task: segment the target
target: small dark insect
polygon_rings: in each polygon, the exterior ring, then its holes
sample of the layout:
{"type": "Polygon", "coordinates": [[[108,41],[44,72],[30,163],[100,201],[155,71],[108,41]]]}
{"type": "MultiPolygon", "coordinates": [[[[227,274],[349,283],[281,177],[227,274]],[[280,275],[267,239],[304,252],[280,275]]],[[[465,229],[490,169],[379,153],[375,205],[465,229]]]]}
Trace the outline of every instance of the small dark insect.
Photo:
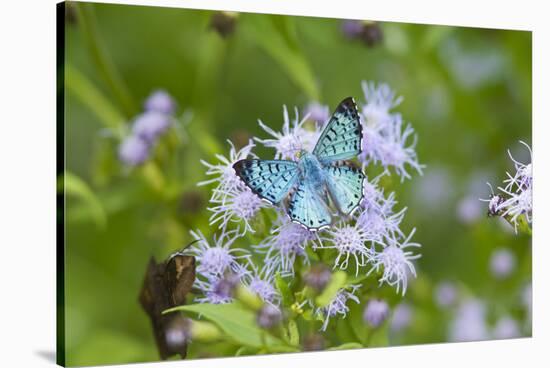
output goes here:
{"type": "Polygon", "coordinates": [[[161,359],[166,359],[175,354],[179,354],[184,359],[187,351],[187,346],[185,343],[180,346],[176,346],[168,344],[166,338],[168,329],[178,325],[178,319],[184,319],[181,314],[174,313],[163,315],[162,312],[167,309],[184,304],[186,296],[191,290],[195,279],[195,257],[178,252],[173,254],[163,262],[157,263],[154,257],[151,257],[147,267],[143,284],[139,297],[139,302],[151,320],[157,346],[161,359]]]}

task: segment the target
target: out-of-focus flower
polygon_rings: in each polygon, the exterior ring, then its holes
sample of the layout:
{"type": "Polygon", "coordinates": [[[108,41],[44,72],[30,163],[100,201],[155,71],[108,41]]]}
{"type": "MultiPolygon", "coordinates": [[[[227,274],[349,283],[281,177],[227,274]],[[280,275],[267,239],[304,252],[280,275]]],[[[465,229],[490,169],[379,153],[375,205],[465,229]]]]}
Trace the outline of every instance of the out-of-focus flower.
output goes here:
{"type": "Polygon", "coordinates": [[[304,276],[304,280],[305,284],[318,292],[321,292],[329,282],[332,276],[330,269],[325,265],[320,263],[311,267],[311,268],[304,276]]]}
{"type": "MultiPolygon", "coordinates": [[[[225,232],[231,232],[227,228],[229,222],[235,223],[238,227],[234,231],[241,236],[248,232],[255,232],[250,223],[251,221],[262,208],[267,206],[267,203],[262,200],[248,188],[240,190],[230,191],[223,193],[215,194],[210,202],[214,205],[208,208],[212,213],[210,220],[210,225],[218,224],[218,228],[225,232]]],[[[216,188],[213,192],[217,192],[216,188]]]]}
{"type": "Polygon", "coordinates": [[[306,107],[304,111],[304,116],[308,116],[308,119],[312,120],[322,125],[323,125],[328,121],[330,117],[330,113],[328,105],[323,105],[318,102],[313,101],[309,103],[306,107]]]}
{"type": "Polygon", "coordinates": [[[516,264],[516,259],[514,254],[508,249],[501,248],[495,250],[492,254],[490,260],[490,269],[493,276],[498,279],[502,279],[507,277],[514,271],[516,264]]]}
{"type": "Polygon", "coordinates": [[[482,206],[480,202],[477,198],[467,196],[462,199],[458,204],[457,209],[457,216],[462,223],[470,224],[474,222],[480,218],[483,212],[482,206]]]}
{"type": "Polygon", "coordinates": [[[489,338],[486,322],[485,323],[486,307],[481,301],[475,299],[471,299],[462,303],[459,307],[450,325],[449,338],[450,341],[459,342],[485,340],[489,338]]]}
{"type": "Polygon", "coordinates": [[[363,29],[363,25],[361,21],[359,20],[344,20],[341,25],[341,28],[342,32],[347,38],[352,39],[359,37],[363,29]]]}
{"type": "Polygon", "coordinates": [[[299,120],[298,108],[295,108],[295,118],[291,124],[286,106],[283,106],[283,123],[282,132],[277,132],[269,127],[260,120],[258,122],[264,131],[274,138],[263,139],[255,138],[257,142],[262,144],[267,147],[276,149],[275,159],[284,159],[297,160],[297,155],[301,150],[312,151],[319,135],[319,132],[306,130],[303,126],[307,119],[299,120]]]}
{"type": "Polygon", "coordinates": [[[396,240],[386,247],[380,252],[373,251],[372,258],[372,263],[373,267],[369,272],[369,274],[374,271],[378,272],[381,267],[383,270],[383,274],[379,281],[380,284],[386,283],[391,286],[395,286],[398,293],[401,291],[402,295],[405,295],[408,283],[409,274],[416,276],[415,268],[412,261],[421,257],[419,254],[414,254],[410,251],[406,251],[407,248],[414,247],[419,247],[422,245],[410,241],[415,232],[415,228],[404,241],[400,243],[396,240]]]}
{"type": "Polygon", "coordinates": [[[351,257],[355,262],[355,274],[357,275],[361,266],[364,266],[369,255],[369,251],[365,244],[367,241],[372,240],[368,237],[368,233],[364,231],[362,226],[341,223],[340,225],[327,229],[321,239],[321,240],[330,245],[324,245],[324,247],[337,250],[338,254],[334,262],[334,268],[338,267],[341,269],[347,269],[351,257]]]}
{"type": "Polygon", "coordinates": [[[123,141],[119,147],[119,158],[125,165],[132,166],[136,166],[143,163],[148,159],[150,152],[150,147],[145,141],[138,137],[134,136],[127,136],[123,141]]]}
{"type": "Polygon", "coordinates": [[[151,93],[144,103],[144,107],[146,111],[153,111],[167,115],[173,115],[175,111],[176,106],[175,102],[171,96],[164,90],[157,90],[151,93]]]}
{"type": "Polygon", "coordinates": [[[281,312],[278,307],[271,304],[266,304],[258,311],[257,318],[257,323],[260,327],[268,329],[272,328],[277,325],[282,321],[282,316],[281,312]]]}
{"type": "Polygon", "coordinates": [[[294,264],[298,256],[302,256],[305,262],[307,262],[307,257],[305,257],[305,246],[315,239],[315,233],[309,231],[302,226],[298,224],[291,222],[286,214],[279,212],[278,216],[270,235],[263,240],[265,241],[254,247],[260,252],[265,253],[264,263],[265,267],[276,273],[280,273],[283,277],[293,275],[294,273],[294,264]]]}
{"type": "Polygon", "coordinates": [[[448,281],[443,281],[438,283],[435,289],[434,293],[434,297],[436,304],[440,307],[448,307],[452,305],[456,302],[457,298],[457,292],[456,288],[454,284],[448,281]]]}
{"type": "Polygon", "coordinates": [[[378,327],[388,318],[390,311],[388,304],[385,301],[377,299],[371,299],[367,304],[364,310],[363,316],[363,320],[369,325],[374,328],[378,327]]]}
{"type": "Polygon", "coordinates": [[[212,247],[200,231],[195,232],[191,231],[192,237],[197,241],[189,248],[184,251],[195,257],[197,265],[196,269],[198,273],[207,277],[219,277],[223,275],[228,271],[242,275],[244,268],[239,264],[238,260],[247,260],[249,256],[248,252],[244,249],[230,247],[236,238],[230,238],[226,233],[214,239],[214,244],[212,247]],[[242,253],[240,256],[234,253],[242,253]]]}
{"type": "Polygon", "coordinates": [[[406,303],[401,303],[394,309],[393,314],[391,318],[390,327],[392,331],[397,332],[402,330],[406,328],[410,325],[413,313],[410,305],[406,303]]]}
{"type": "Polygon", "coordinates": [[[237,21],[238,16],[237,12],[224,11],[220,11],[213,14],[210,21],[210,27],[215,30],[218,34],[224,38],[229,36],[234,33],[237,21]]]}
{"type": "Polygon", "coordinates": [[[452,198],[451,196],[452,192],[449,188],[454,188],[454,179],[447,168],[430,166],[426,171],[425,175],[415,182],[414,189],[414,198],[417,203],[422,205],[423,211],[430,215],[449,212],[452,198]]]}
{"type": "Polygon", "coordinates": [[[169,348],[173,351],[180,351],[185,348],[187,344],[191,339],[191,320],[187,318],[176,318],[169,324],[165,332],[165,341],[169,348]]]}
{"type": "Polygon", "coordinates": [[[317,351],[324,350],[326,344],[323,335],[317,333],[312,335],[307,336],[304,340],[303,346],[305,351],[317,351]]]}
{"type": "Polygon", "coordinates": [[[232,142],[228,140],[230,147],[229,156],[227,157],[220,154],[215,155],[219,162],[216,164],[211,164],[203,160],[200,161],[208,169],[205,175],[217,177],[200,182],[196,185],[200,186],[217,183],[217,188],[213,191],[212,200],[223,202],[224,198],[227,197],[228,193],[233,193],[237,191],[242,191],[246,189],[246,187],[240,178],[236,174],[233,168],[233,164],[240,160],[248,158],[253,156],[251,152],[255,145],[251,139],[248,144],[238,151],[237,150],[232,142]]]}
{"type": "Polygon", "coordinates": [[[521,300],[525,308],[530,312],[532,309],[532,284],[533,283],[529,282],[524,287],[522,291],[521,298],[521,300]]]}
{"type": "Polygon", "coordinates": [[[355,294],[360,285],[352,285],[347,289],[340,289],[336,295],[326,307],[317,308],[316,313],[322,317],[324,322],[321,328],[322,331],[325,331],[328,325],[330,318],[334,317],[340,314],[344,319],[349,311],[349,307],[347,305],[348,300],[352,300],[359,304],[359,300],[355,294]]]}
{"type": "Polygon", "coordinates": [[[147,143],[152,144],[169,128],[172,122],[172,118],[166,114],[155,111],[147,111],[136,118],[133,124],[132,131],[133,135],[139,137],[147,143]]]}
{"type": "Polygon", "coordinates": [[[496,339],[507,339],[516,338],[521,336],[520,329],[518,324],[515,320],[508,316],[504,316],[499,319],[496,324],[493,330],[493,337],[496,339]]]}

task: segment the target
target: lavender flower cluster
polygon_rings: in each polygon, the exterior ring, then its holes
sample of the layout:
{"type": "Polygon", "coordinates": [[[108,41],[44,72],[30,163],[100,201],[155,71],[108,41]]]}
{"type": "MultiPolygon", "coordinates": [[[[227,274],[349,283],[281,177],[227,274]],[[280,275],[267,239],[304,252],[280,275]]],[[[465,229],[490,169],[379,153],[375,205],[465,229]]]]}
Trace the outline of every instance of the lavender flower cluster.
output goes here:
{"type": "MultiPolygon", "coordinates": [[[[489,199],[482,199],[482,201],[488,202],[488,214],[491,216],[499,216],[507,220],[513,225],[516,232],[520,221],[524,221],[530,228],[532,221],[532,189],[533,179],[531,162],[525,164],[515,160],[508,150],[508,154],[514,165],[515,171],[513,175],[507,172],[507,178],[502,182],[506,185],[498,187],[499,193],[495,194],[491,185],[488,183],[491,189],[492,194],[489,199]]],[[[532,152],[530,147],[527,143],[520,141],[528,150],[531,158],[532,152]]]]}
{"type": "MultiPolygon", "coordinates": [[[[210,303],[226,303],[232,300],[231,290],[238,284],[246,285],[265,302],[278,308],[281,298],[274,284],[275,274],[282,278],[295,276],[297,262],[310,267],[309,247],[311,251],[335,252],[332,265],[333,269],[348,270],[355,275],[376,275],[380,285],[388,284],[404,296],[409,278],[416,275],[413,261],[421,256],[412,250],[421,246],[411,240],[416,230],[406,234],[400,228],[406,209],[395,210],[397,203],[394,193],[386,194],[379,184],[381,179],[393,169],[402,181],[411,178],[410,169],[422,174],[422,168],[415,151],[416,137],[410,124],[404,125],[401,115],[391,111],[401,101],[387,85],[363,82],[365,103],[360,106],[360,115],[364,132],[362,152],[359,159],[364,168],[372,163],[382,166],[385,171],[380,175],[365,181],[364,196],[358,211],[348,218],[341,218],[334,226],[319,233],[310,231],[299,224],[291,222],[282,205],[275,208],[276,219],[272,223],[268,234],[255,245],[247,234],[256,233],[259,211],[268,205],[250,190],[237,176],[232,165],[242,159],[256,157],[252,151],[259,144],[275,150],[274,159],[297,160],[296,153],[304,150],[311,152],[330,116],[328,107],[315,102],[308,105],[302,119],[296,107],[292,120],[287,109],[283,106],[283,123],[281,131],[273,129],[260,120],[259,125],[270,137],[252,139],[239,150],[229,141],[230,149],[228,157],[217,155],[217,163],[202,162],[207,169],[206,174],[213,177],[197,185],[215,185],[210,200],[210,225],[215,226],[222,235],[211,246],[200,232],[192,232],[193,237],[199,241],[187,251],[197,259],[198,285],[204,296],[198,301],[210,303]],[[251,250],[264,260],[261,267],[255,266],[248,250],[231,247],[239,237],[249,244],[251,250]]],[[[323,321],[322,330],[326,329],[331,317],[344,316],[349,312],[348,301],[360,302],[356,294],[361,285],[347,285],[338,291],[328,305],[318,307],[309,299],[298,306],[311,305],[318,319],[323,321]]],[[[379,326],[389,315],[389,306],[383,301],[371,301],[366,307],[364,317],[366,323],[379,326]]],[[[319,278],[328,282],[329,276],[319,278]]]]}
{"type": "Polygon", "coordinates": [[[173,116],[176,106],[174,101],[168,93],[162,90],[157,90],[150,95],[146,100],[144,104],[144,112],[136,117],[133,121],[130,134],[123,140],[119,147],[119,159],[126,165],[131,167],[139,165],[145,162],[150,156],[153,147],[160,136],[162,136],[173,123],[173,116]]]}

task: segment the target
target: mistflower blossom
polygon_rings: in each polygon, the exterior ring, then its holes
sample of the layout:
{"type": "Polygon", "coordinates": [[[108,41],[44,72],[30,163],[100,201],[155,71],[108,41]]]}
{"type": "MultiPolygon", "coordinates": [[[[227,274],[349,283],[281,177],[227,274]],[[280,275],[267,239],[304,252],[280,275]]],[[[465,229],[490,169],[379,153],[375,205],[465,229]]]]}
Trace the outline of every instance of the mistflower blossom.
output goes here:
{"type": "Polygon", "coordinates": [[[271,304],[266,304],[259,310],[256,319],[257,323],[260,327],[268,329],[273,327],[279,324],[282,320],[282,316],[281,312],[278,307],[271,304]]]}
{"type": "Polygon", "coordinates": [[[372,260],[373,268],[367,273],[369,274],[374,271],[378,272],[382,267],[383,271],[382,277],[378,280],[380,284],[386,283],[391,286],[395,286],[398,293],[401,290],[402,295],[405,295],[407,287],[409,274],[416,276],[415,268],[412,261],[421,257],[419,254],[415,255],[410,251],[406,251],[405,248],[416,247],[420,247],[419,243],[411,243],[410,240],[414,234],[416,229],[414,229],[407,238],[400,244],[394,239],[391,244],[385,247],[381,252],[377,252],[372,248],[372,260]]]}
{"type": "Polygon", "coordinates": [[[397,332],[402,330],[406,328],[410,325],[413,313],[410,305],[405,303],[401,303],[394,309],[393,314],[391,318],[390,327],[392,331],[397,332]]]}
{"type": "Polygon", "coordinates": [[[401,116],[390,111],[402,101],[402,97],[397,97],[388,85],[363,82],[362,86],[366,101],[361,110],[363,124],[362,153],[358,156],[364,167],[371,163],[379,163],[386,169],[393,167],[401,178],[402,181],[411,177],[407,170],[406,166],[410,166],[421,175],[424,166],[419,163],[415,149],[417,138],[411,125],[407,124],[404,128],[401,116]],[[408,143],[411,137],[413,142],[408,143]]]}
{"type": "Polygon", "coordinates": [[[516,338],[521,336],[520,329],[518,324],[515,320],[508,316],[504,316],[499,319],[496,324],[493,330],[492,334],[494,338],[499,339],[507,339],[516,338]]]}
{"type": "Polygon", "coordinates": [[[372,240],[369,237],[367,232],[360,226],[356,224],[352,225],[346,223],[342,223],[337,226],[326,230],[321,240],[329,244],[322,247],[331,248],[337,250],[338,254],[334,262],[334,268],[347,269],[351,257],[355,262],[355,273],[357,276],[360,267],[365,265],[369,255],[369,251],[365,244],[366,242],[372,240]]]}
{"type": "MultiPolygon", "coordinates": [[[[254,193],[248,188],[244,188],[240,190],[229,191],[224,193],[214,194],[210,202],[214,205],[207,209],[212,212],[210,219],[210,225],[218,224],[218,228],[225,232],[232,232],[227,230],[227,227],[230,222],[237,224],[237,228],[232,230],[239,235],[243,235],[248,232],[255,232],[250,223],[251,221],[261,209],[267,206],[267,203],[254,193]]],[[[215,188],[214,193],[219,192],[215,188]]]]}
{"type": "Polygon", "coordinates": [[[156,90],[149,95],[144,104],[145,111],[154,111],[168,115],[173,115],[175,111],[176,106],[175,102],[171,96],[166,91],[162,90],[156,90]]]}
{"type": "Polygon", "coordinates": [[[120,160],[125,164],[129,166],[136,166],[143,163],[148,159],[150,152],[150,148],[148,144],[140,138],[135,136],[127,136],[123,141],[119,147],[118,155],[120,160]]]}
{"type": "Polygon", "coordinates": [[[263,269],[261,272],[256,269],[252,273],[245,276],[244,282],[252,292],[259,296],[263,301],[269,304],[275,305],[279,305],[281,297],[274,285],[274,274],[270,273],[268,269],[263,269]]]}
{"type": "Polygon", "coordinates": [[[434,298],[436,303],[439,307],[448,307],[452,305],[456,302],[457,296],[457,292],[456,288],[454,284],[448,281],[442,281],[436,286],[434,294],[434,298]]]}
{"type": "Polygon", "coordinates": [[[510,275],[514,270],[516,266],[516,259],[514,254],[508,249],[504,248],[500,248],[495,250],[492,254],[490,260],[490,270],[493,276],[498,279],[503,279],[510,275]]]}
{"type": "Polygon", "coordinates": [[[279,273],[283,276],[289,276],[294,274],[294,264],[298,256],[303,257],[304,262],[309,262],[305,254],[305,249],[306,245],[316,239],[315,233],[308,230],[298,224],[291,222],[286,214],[279,212],[275,225],[270,234],[264,241],[255,247],[260,253],[265,253],[264,264],[267,269],[274,273],[279,273]]]}
{"type": "Polygon", "coordinates": [[[220,163],[215,164],[211,164],[203,160],[201,162],[207,169],[206,175],[217,177],[200,182],[196,185],[201,186],[217,183],[217,188],[213,191],[212,200],[223,202],[229,193],[233,193],[245,190],[246,187],[240,178],[236,174],[233,168],[233,164],[242,159],[254,157],[251,151],[255,146],[252,140],[249,140],[248,144],[239,150],[237,150],[232,142],[228,140],[230,147],[229,156],[226,157],[217,153],[216,157],[220,163]]]}
{"type": "Polygon", "coordinates": [[[341,29],[343,34],[349,39],[353,39],[360,36],[362,32],[363,28],[363,24],[361,21],[357,20],[344,20],[341,25],[341,29]]]}
{"type": "Polygon", "coordinates": [[[400,225],[407,209],[406,207],[396,213],[392,213],[387,203],[381,207],[381,211],[375,210],[367,209],[359,213],[357,219],[357,226],[366,233],[366,238],[373,242],[386,243],[386,239],[393,239],[397,237],[404,237],[404,235],[400,228],[400,225]]]}
{"type": "Polygon", "coordinates": [[[133,124],[132,130],[132,134],[139,137],[149,144],[153,144],[170,126],[172,122],[172,118],[168,115],[155,111],[147,111],[136,118],[133,124]]]}
{"type": "Polygon", "coordinates": [[[390,312],[388,304],[384,300],[372,299],[367,304],[364,310],[363,317],[364,322],[373,327],[379,327],[388,317],[390,312]]]}
{"type": "Polygon", "coordinates": [[[194,286],[203,293],[203,296],[195,299],[198,303],[224,304],[232,302],[235,288],[241,283],[241,278],[239,274],[230,273],[223,275],[210,276],[205,279],[196,279],[194,286]]]}
{"type": "Polygon", "coordinates": [[[320,104],[319,102],[314,101],[309,103],[306,107],[304,111],[304,116],[306,116],[310,119],[318,123],[322,126],[330,119],[330,111],[328,106],[320,104]]]}
{"type": "Polygon", "coordinates": [[[476,198],[467,196],[461,200],[458,204],[457,209],[457,216],[461,222],[466,224],[470,224],[474,222],[481,217],[483,212],[482,205],[476,198]]]}
{"type": "MultiPolygon", "coordinates": [[[[514,163],[515,172],[513,176],[507,172],[507,179],[504,180],[505,187],[497,187],[501,194],[495,195],[491,187],[492,196],[488,199],[481,199],[488,203],[489,208],[488,213],[491,215],[497,215],[503,217],[513,225],[516,232],[520,218],[524,218],[528,225],[531,225],[532,219],[532,184],[533,180],[532,173],[532,163],[525,164],[515,160],[508,150],[509,157],[514,163]]],[[[528,148],[530,156],[532,155],[531,148],[524,141],[519,142],[528,148]]]]}
{"type": "Polygon", "coordinates": [[[256,141],[267,147],[276,149],[275,159],[283,159],[296,160],[299,152],[303,150],[310,152],[312,151],[319,135],[319,132],[306,130],[303,126],[307,119],[299,120],[298,108],[295,108],[295,118],[291,124],[286,106],[283,106],[283,116],[284,120],[282,130],[282,132],[277,132],[265,124],[261,120],[257,121],[264,131],[274,138],[263,139],[255,138],[256,141]]]}
{"type": "Polygon", "coordinates": [[[457,342],[487,340],[489,336],[485,320],[486,312],[486,307],[480,300],[472,299],[464,302],[460,305],[450,325],[449,336],[449,340],[457,342]]]}
{"type": "Polygon", "coordinates": [[[347,305],[349,299],[359,304],[359,300],[355,294],[360,285],[350,285],[349,290],[345,289],[340,289],[335,296],[327,306],[320,308],[316,308],[316,314],[323,318],[323,324],[320,331],[325,331],[331,318],[339,315],[345,318],[349,311],[349,307],[347,305]]]}
{"type": "Polygon", "coordinates": [[[239,264],[239,260],[248,260],[250,255],[245,249],[235,248],[230,247],[236,238],[230,238],[226,233],[218,237],[214,237],[214,244],[212,247],[200,231],[195,232],[191,230],[192,237],[198,241],[184,252],[194,256],[197,264],[196,269],[197,273],[207,277],[220,277],[229,271],[241,275],[246,272],[243,266],[239,264]],[[235,253],[242,253],[240,256],[235,253]]]}

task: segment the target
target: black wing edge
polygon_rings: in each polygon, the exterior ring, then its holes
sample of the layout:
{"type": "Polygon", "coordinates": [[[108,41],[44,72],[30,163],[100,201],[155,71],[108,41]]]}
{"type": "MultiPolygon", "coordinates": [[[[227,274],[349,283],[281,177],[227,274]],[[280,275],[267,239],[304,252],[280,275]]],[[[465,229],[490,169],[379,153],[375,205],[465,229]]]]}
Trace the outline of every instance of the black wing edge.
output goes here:
{"type": "Polygon", "coordinates": [[[275,205],[276,203],[266,198],[260,193],[249,185],[242,175],[244,168],[249,168],[253,162],[261,161],[258,159],[241,159],[233,164],[233,168],[235,173],[243,183],[256,195],[263,200],[267,202],[272,205],[275,205]]]}

